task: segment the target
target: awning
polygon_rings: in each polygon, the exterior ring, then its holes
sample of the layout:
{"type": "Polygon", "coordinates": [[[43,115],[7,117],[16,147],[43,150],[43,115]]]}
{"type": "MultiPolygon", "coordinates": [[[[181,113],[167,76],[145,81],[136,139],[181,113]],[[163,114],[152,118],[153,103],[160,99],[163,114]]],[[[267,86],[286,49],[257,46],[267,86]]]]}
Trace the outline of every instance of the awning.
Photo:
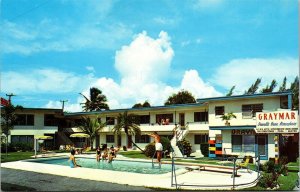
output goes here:
{"type": "Polygon", "coordinates": [[[251,125],[246,125],[244,126],[209,126],[209,129],[212,130],[235,130],[235,129],[239,130],[252,129],[253,129],[257,126],[251,125]]]}

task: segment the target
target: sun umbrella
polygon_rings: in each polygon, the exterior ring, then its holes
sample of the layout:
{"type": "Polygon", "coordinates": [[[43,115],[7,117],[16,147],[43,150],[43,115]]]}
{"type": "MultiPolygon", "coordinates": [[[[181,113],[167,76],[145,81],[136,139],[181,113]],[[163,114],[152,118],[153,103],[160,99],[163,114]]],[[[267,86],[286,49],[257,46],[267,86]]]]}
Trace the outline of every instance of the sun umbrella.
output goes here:
{"type": "Polygon", "coordinates": [[[53,139],[53,137],[51,136],[36,136],[35,139],[40,140],[44,140],[53,139]]]}
{"type": "Polygon", "coordinates": [[[82,138],[86,138],[91,137],[87,134],[83,133],[73,133],[75,134],[71,134],[70,137],[75,137],[82,138]]]}
{"type": "Polygon", "coordinates": [[[37,136],[33,138],[35,139],[34,142],[34,147],[35,153],[35,157],[36,159],[37,149],[37,140],[44,140],[53,139],[53,137],[51,136],[37,136]]]}

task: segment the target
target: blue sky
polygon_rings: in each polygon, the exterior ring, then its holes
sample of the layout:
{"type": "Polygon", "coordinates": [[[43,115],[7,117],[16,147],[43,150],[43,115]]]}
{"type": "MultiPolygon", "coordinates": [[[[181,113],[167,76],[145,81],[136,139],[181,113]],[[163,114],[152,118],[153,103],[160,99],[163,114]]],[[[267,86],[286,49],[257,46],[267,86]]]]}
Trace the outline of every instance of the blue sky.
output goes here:
{"type": "Polygon", "coordinates": [[[119,108],[130,107],[136,103],[148,100],[151,105],[163,105],[168,96],[182,89],[190,91],[196,98],[211,97],[225,95],[232,86],[237,85],[234,94],[242,94],[258,77],[262,78],[262,87],[276,79],[280,85],[285,75],[290,83],[298,74],[299,69],[298,8],[297,0],[195,0],[184,1],[178,0],[130,0],[126,1],[92,0],[1,0],[1,96],[14,92],[13,103],[29,107],[61,108],[60,100],[68,100],[64,107],[68,111],[82,111],[79,103],[83,101],[80,92],[87,95],[90,87],[99,87],[107,97],[110,108],[119,108]]]}

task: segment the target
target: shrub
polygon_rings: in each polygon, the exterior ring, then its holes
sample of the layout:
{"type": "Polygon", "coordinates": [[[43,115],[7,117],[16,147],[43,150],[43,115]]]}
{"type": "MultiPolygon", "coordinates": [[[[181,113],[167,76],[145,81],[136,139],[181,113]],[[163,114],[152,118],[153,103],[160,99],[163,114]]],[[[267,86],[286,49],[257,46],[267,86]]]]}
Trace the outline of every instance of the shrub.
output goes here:
{"type": "Polygon", "coordinates": [[[177,146],[178,144],[180,151],[181,149],[182,154],[185,155],[190,156],[191,152],[192,152],[192,148],[190,142],[184,139],[182,140],[177,142],[177,146]]]}
{"type": "Polygon", "coordinates": [[[123,151],[127,151],[127,147],[125,146],[123,146],[123,151]]]}
{"type": "Polygon", "coordinates": [[[155,143],[153,142],[151,143],[150,143],[147,145],[146,146],[144,152],[147,157],[153,157],[153,156],[155,152],[155,143]]]}
{"type": "MultiPolygon", "coordinates": [[[[7,148],[7,152],[16,152],[16,150],[14,146],[14,144],[10,143],[8,143],[7,148]]],[[[1,143],[1,153],[5,153],[6,151],[6,144],[5,143],[1,143]]]]}
{"type": "Polygon", "coordinates": [[[161,141],[163,148],[164,152],[166,150],[170,151],[171,143],[170,145],[170,140],[166,137],[161,137],[161,141]]]}
{"type": "Polygon", "coordinates": [[[277,187],[278,183],[278,176],[280,176],[276,173],[275,172],[271,173],[263,173],[261,178],[259,180],[258,184],[260,187],[269,188],[274,189],[272,188],[277,187]]]}
{"type": "Polygon", "coordinates": [[[267,172],[268,173],[276,172],[275,171],[275,162],[273,161],[267,161],[263,166],[263,171],[267,172]]]}
{"type": "Polygon", "coordinates": [[[204,157],[208,157],[209,151],[209,144],[207,143],[203,143],[200,145],[200,149],[203,156],[204,154],[204,157]]]}

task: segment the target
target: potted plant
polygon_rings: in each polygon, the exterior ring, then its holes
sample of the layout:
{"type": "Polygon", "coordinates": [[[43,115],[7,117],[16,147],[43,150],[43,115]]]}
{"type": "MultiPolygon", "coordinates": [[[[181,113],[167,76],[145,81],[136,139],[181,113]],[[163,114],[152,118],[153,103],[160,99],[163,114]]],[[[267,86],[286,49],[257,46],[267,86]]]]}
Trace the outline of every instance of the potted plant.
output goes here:
{"type": "Polygon", "coordinates": [[[232,112],[225,114],[221,116],[222,120],[225,121],[223,120],[227,121],[225,123],[226,126],[230,126],[230,124],[229,120],[233,119],[231,118],[236,118],[236,114],[235,116],[232,112]]]}

